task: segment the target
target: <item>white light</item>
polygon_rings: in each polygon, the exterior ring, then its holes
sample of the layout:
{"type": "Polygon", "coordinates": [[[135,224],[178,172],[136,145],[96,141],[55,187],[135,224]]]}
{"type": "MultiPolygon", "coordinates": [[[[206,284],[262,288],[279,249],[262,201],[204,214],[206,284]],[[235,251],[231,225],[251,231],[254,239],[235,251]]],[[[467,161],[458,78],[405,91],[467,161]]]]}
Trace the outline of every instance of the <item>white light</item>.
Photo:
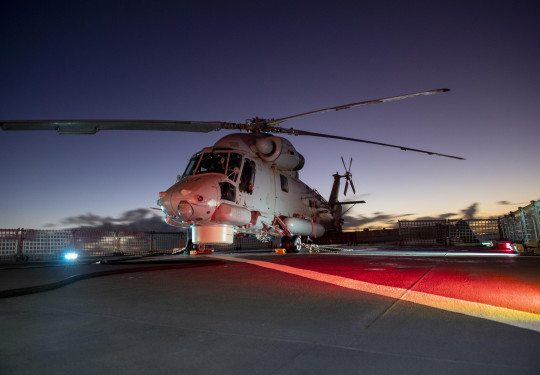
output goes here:
{"type": "Polygon", "coordinates": [[[69,260],[74,260],[78,258],[78,254],[74,252],[69,252],[64,255],[64,259],[69,260]]]}

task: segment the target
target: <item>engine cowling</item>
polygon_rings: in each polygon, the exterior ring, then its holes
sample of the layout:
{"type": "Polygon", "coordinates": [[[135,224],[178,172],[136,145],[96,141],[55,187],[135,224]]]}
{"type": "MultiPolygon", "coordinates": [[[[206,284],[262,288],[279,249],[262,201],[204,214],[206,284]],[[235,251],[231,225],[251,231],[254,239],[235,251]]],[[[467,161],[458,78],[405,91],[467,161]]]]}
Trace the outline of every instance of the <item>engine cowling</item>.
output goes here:
{"type": "Polygon", "coordinates": [[[297,152],[293,145],[286,139],[275,136],[268,136],[264,137],[261,137],[257,139],[255,144],[258,155],[263,161],[271,163],[276,166],[276,168],[281,170],[298,171],[304,166],[305,160],[301,154],[297,152]]]}

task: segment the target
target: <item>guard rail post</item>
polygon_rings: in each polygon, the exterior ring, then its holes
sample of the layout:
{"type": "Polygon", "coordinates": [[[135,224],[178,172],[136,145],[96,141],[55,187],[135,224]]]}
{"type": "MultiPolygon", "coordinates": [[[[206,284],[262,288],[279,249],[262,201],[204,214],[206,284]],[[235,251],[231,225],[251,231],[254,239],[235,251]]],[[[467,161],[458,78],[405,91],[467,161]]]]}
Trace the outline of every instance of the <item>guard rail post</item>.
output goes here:
{"type": "Polygon", "coordinates": [[[540,242],[540,202],[532,200],[531,203],[532,208],[533,212],[533,225],[535,236],[535,240],[537,243],[540,242]]]}
{"type": "Polygon", "coordinates": [[[522,207],[518,207],[518,209],[520,213],[521,220],[522,234],[523,232],[522,240],[525,244],[529,243],[528,225],[527,224],[525,211],[522,207]]]}
{"type": "Polygon", "coordinates": [[[24,228],[18,228],[17,231],[16,236],[17,240],[16,245],[16,261],[21,261],[28,260],[28,257],[24,255],[23,251],[24,249],[24,232],[25,232],[24,228]]]}

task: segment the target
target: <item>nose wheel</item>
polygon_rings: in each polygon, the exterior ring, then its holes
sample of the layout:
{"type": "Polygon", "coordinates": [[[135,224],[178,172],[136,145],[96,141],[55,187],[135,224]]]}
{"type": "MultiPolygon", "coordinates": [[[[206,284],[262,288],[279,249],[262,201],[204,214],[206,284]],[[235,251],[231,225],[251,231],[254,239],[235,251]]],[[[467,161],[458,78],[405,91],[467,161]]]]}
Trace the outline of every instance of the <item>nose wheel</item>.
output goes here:
{"type": "Polygon", "coordinates": [[[302,242],[300,236],[283,236],[281,239],[281,247],[286,249],[287,254],[292,252],[295,253],[301,252],[300,251],[302,247],[302,242]]]}

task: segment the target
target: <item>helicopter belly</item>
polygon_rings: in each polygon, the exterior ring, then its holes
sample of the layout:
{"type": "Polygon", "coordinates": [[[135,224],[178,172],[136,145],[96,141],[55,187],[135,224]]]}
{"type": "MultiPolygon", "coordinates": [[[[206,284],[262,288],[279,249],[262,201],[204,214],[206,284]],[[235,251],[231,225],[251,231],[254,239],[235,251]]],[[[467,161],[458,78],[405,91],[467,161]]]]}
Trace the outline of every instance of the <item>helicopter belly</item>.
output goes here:
{"type": "Polygon", "coordinates": [[[194,244],[232,244],[234,240],[234,227],[229,225],[195,225],[191,227],[192,240],[194,244]]]}

